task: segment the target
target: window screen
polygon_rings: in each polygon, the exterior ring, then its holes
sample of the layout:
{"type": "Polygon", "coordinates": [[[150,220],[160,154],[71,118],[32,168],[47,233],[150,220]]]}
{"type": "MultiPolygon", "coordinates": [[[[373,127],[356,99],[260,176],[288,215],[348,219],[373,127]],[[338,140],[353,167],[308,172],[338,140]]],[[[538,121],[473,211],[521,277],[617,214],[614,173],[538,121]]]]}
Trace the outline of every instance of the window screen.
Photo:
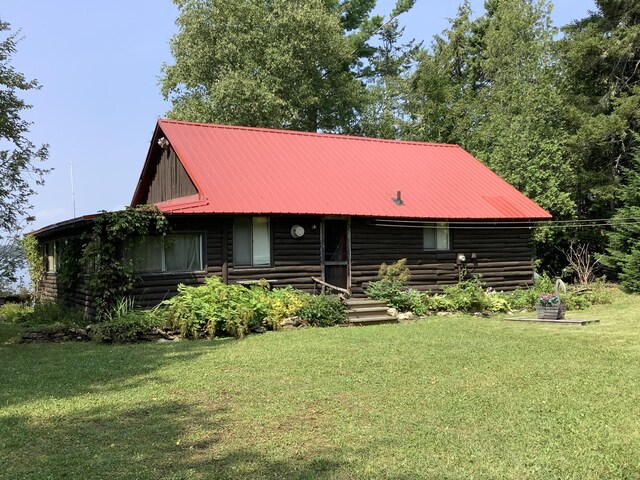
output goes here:
{"type": "Polygon", "coordinates": [[[125,259],[133,260],[134,270],[139,273],[190,271],[197,271],[203,269],[202,254],[202,235],[197,233],[168,234],[164,237],[158,236],[145,237],[127,245],[125,249],[125,259]]]}
{"type": "Polygon", "coordinates": [[[427,251],[445,251],[450,250],[450,236],[448,223],[438,223],[430,224],[424,227],[423,234],[423,248],[427,251]]]}
{"type": "Polygon", "coordinates": [[[246,217],[235,219],[234,224],[233,244],[234,250],[234,266],[267,266],[271,264],[270,230],[269,217],[246,217]]]}

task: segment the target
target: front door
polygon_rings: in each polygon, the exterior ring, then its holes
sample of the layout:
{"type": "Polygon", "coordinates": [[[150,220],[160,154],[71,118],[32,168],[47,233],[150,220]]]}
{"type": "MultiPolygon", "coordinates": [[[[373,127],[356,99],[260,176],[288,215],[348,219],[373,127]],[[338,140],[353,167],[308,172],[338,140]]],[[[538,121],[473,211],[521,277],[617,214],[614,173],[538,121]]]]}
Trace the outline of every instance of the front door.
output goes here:
{"type": "Polygon", "coordinates": [[[324,219],[323,238],[323,251],[324,281],[332,285],[346,289],[350,287],[349,277],[350,263],[350,250],[348,226],[348,220],[340,220],[324,219]]]}

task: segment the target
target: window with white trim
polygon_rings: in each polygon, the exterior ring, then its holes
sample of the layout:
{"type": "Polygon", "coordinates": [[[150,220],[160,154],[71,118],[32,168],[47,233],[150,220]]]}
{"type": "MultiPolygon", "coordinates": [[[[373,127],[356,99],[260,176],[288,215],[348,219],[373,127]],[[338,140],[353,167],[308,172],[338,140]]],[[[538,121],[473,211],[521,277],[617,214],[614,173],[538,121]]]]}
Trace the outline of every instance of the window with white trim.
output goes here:
{"type": "Polygon", "coordinates": [[[241,217],[234,220],[233,239],[233,244],[234,266],[243,266],[247,267],[252,266],[271,266],[271,258],[270,225],[269,217],[241,217]]]}
{"type": "Polygon", "coordinates": [[[57,246],[55,241],[51,241],[44,244],[45,264],[47,274],[48,273],[53,273],[57,271],[58,261],[57,246]]]}
{"type": "Polygon", "coordinates": [[[180,272],[199,271],[203,269],[202,233],[173,233],[162,236],[149,236],[137,239],[125,247],[125,258],[133,261],[134,269],[137,273],[172,272],[180,272]]]}
{"type": "Polygon", "coordinates": [[[425,225],[423,232],[423,249],[426,251],[446,251],[450,250],[450,232],[448,223],[444,222],[439,222],[425,225]]]}

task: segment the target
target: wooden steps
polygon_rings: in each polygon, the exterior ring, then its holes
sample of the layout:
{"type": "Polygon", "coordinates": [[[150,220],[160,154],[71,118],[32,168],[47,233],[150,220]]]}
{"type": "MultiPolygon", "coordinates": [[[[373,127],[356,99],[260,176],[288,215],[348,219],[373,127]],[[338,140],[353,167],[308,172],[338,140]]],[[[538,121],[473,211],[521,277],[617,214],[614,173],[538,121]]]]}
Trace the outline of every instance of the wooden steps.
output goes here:
{"type": "Polygon", "coordinates": [[[388,323],[398,323],[398,317],[387,315],[388,305],[383,301],[358,298],[356,299],[350,299],[345,301],[348,308],[347,313],[348,319],[348,323],[352,325],[370,325],[388,323]]]}

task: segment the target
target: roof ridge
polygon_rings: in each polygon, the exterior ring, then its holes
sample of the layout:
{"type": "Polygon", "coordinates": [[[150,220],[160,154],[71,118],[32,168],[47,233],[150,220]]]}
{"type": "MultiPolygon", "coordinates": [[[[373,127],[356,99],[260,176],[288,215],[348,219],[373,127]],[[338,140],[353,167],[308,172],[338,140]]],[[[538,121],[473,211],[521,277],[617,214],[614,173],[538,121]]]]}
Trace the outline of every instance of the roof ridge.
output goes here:
{"type": "Polygon", "coordinates": [[[401,144],[421,146],[457,148],[463,148],[456,144],[402,140],[397,140],[356,136],[350,135],[330,133],[310,132],[259,127],[255,127],[193,122],[173,120],[160,118],[157,123],[167,123],[181,125],[187,125],[208,128],[214,128],[271,133],[324,138],[336,138],[348,140],[367,141],[377,143],[384,143],[401,144]]]}

